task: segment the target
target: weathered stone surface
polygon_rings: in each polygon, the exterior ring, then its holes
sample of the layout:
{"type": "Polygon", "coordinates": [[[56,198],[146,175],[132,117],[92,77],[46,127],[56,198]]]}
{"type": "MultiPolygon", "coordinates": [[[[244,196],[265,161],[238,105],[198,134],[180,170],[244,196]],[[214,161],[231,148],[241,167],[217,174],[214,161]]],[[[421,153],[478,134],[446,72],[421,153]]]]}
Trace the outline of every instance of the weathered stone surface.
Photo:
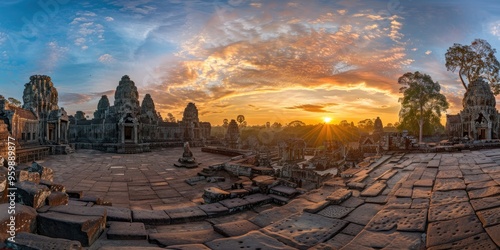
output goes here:
{"type": "Polygon", "coordinates": [[[51,182],[51,181],[44,180],[42,179],[39,184],[45,185],[46,186],[52,191],[62,192],[66,192],[66,189],[64,185],[51,182]]]}
{"type": "Polygon", "coordinates": [[[466,202],[447,203],[449,204],[434,205],[430,206],[429,211],[429,222],[453,219],[465,216],[474,214],[474,211],[472,207],[469,202],[465,201],[466,202]]]}
{"type": "Polygon", "coordinates": [[[436,179],[434,187],[434,191],[442,191],[457,190],[461,190],[465,189],[466,186],[463,180],[458,178],[447,178],[445,179],[436,179]]]}
{"type": "Polygon", "coordinates": [[[451,243],[439,245],[428,248],[428,250],[434,250],[455,249],[479,249],[483,250],[490,249],[492,250],[497,249],[496,245],[491,240],[486,233],[482,233],[477,235],[476,235],[466,238],[462,240],[455,241],[451,243]]]}
{"type": "Polygon", "coordinates": [[[286,245],[281,242],[258,231],[253,231],[241,236],[219,239],[218,239],[205,243],[209,248],[214,249],[261,249],[278,250],[282,249],[287,250],[296,249],[286,245]]]}
{"type": "Polygon", "coordinates": [[[347,207],[355,208],[359,206],[364,203],[364,200],[357,197],[352,197],[351,195],[351,197],[341,203],[342,206],[347,207]]]}
{"type": "Polygon", "coordinates": [[[303,249],[304,248],[308,248],[325,241],[340,231],[347,223],[346,221],[335,219],[327,218],[319,215],[307,213],[298,214],[268,226],[262,229],[263,232],[271,236],[276,238],[290,246],[303,249]]]}
{"type": "Polygon", "coordinates": [[[361,190],[365,189],[366,185],[365,183],[360,182],[356,182],[350,181],[352,182],[347,183],[347,187],[350,189],[361,190]]]}
{"type": "Polygon", "coordinates": [[[429,206],[429,199],[424,198],[421,198],[417,199],[413,199],[412,203],[410,208],[415,209],[424,208],[428,208],[429,206]]]}
{"type": "Polygon", "coordinates": [[[339,204],[347,199],[352,196],[352,191],[349,190],[344,188],[339,188],[330,194],[326,199],[327,200],[331,201],[332,204],[339,204]]]}
{"type": "Polygon", "coordinates": [[[401,187],[395,192],[395,196],[401,198],[410,198],[412,197],[413,189],[408,187],[401,187]]]}
{"type": "Polygon", "coordinates": [[[410,207],[412,203],[412,199],[410,198],[401,198],[393,197],[388,200],[386,205],[385,208],[397,208],[406,209],[410,208],[410,207]]]}
{"type": "Polygon", "coordinates": [[[32,249],[43,250],[47,249],[58,250],[78,250],[82,249],[81,243],[77,241],[73,241],[65,239],[52,238],[40,235],[23,232],[16,233],[15,242],[10,241],[6,243],[6,247],[13,249],[32,249]]]}
{"type": "Polygon", "coordinates": [[[384,207],[382,205],[367,203],[364,204],[358,207],[347,216],[344,220],[358,224],[362,225],[366,225],[372,218],[376,214],[384,207]]]}
{"type": "Polygon", "coordinates": [[[415,187],[414,189],[413,187],[412,197],[413,199],[422,198],[430,198],[432,192],[432,188],[430,187],[415,187]]]}
{"type": "Polygon", "coordinates": [[[141,222],[148,225],[161,225],[170,224],[170,217],[162,210],[132,210],[132,221],[135,222],[141,222]]]}
{"type": "Polygon", "coordinates": [[[285,206],[277,207],[263,211],[253,218],[250,219],[251,222],[261,227],[264,227],[270,224],[274,223],[283,219],[291,216],[296,213],[301,212],[302,209],[311,205],[314,203],[302,198],[298,198],[293,200],[285,206]]]}
{"type": "Polygon", "coordinates": [[[421,239],[422,232],[410,232],[388,231],[379,231],[375,232],[367,230],[364,230],[359,234],[347,245],[342,249],[354,249],[358,250],[379,249],[422,249],[424,244],[421,239]]]}
{"type": "Polygon", "coordinates": [[[348,215],[350,212],[354,210],[354,208],[352,208],[336,205],[330,205],[325,208],[317,213],[319,215],[325,216],[326,217],[339,219],[344,217],[348,215]]]}
{"type": "Polygon", "coordinates": [[[365,229],[373,231],[387,231],[395,228],[399,231],[413,231],[424,232],[426,224],[427,216],[427,209],[383,209],[372,218],[370,222],[366,225],[365,229]]]}
{"type": "Polygon", "coordinates": [[[466,184],[478,182],[482,182],[492,180],[490,176],[487,174],[478,174],[474,175],[465,175],[464,177],[464,181],[466,184]]]}
{"type": "Polygon", "coordinates": [[[437,179],[442,178],[463,178],[463,175],[461,171],[459,170],[440,170],[437,175],[436,177],[437,179]]]}
{"type": "Polygon", "coordinates": [[[487,187],[495,186],[499,184],[497,182],[493,180],[488,180],[490,181],[480,182],[476,182],[467,184],[466,190],[468,191],[471,190],[479,189],[487,187]]]}
{"type": "Polygon", "coordinates": [[[107,238],[117,240],[146,240],[148,236],[145,227],[143,223],[135,222],[129,223],[131,222],[112,222],[107,232],[107,238]]]}
{"type": "Polygon", "coordinates": [[[288,203],[291,199],[292,198],[289,198],[274,194],[269,194],[268,196],[272,198],[274,203],[281,205],[284,205],[288,203]]]}
{"type": "Polygon", "coordinates": [[[251,231],[260,229],[260,227],[251,222],[247,220],[240,220],[236,221],[213,225],[215,231],[225,236],[230,237],[243,235],[251,231]]]}
{"type": "Polygon", "coordinates": [[[0,204],[0,241],[2,242],[9,237],[14,236],[11,234],[17,234],[21,232],[28,232],[30,233],[36,231],[36,223],[37,211],[33,207],[27,206],[20,204],[15,204],[15,210],[9,203],[0,204]],[[12,231],[12,225],[15,229],[15,232],[11,233],[8,231],[12,231]],[[15,218],[13,222],[9,219],[14,215],[15,218]],[[15,215],[8,212],[10,211],[15,211],[15,215]]]}
{"type": "Polygon", "coordinates": [[[486,231],[491,238],[496,244],[498,246],[500,246],[500,225],[496,225],[494,226],[493,226],[485,228],[486,231]]]}
{"type": "Polygon", "coordinates": [[[18,182],[14,185],[17,189],[16,193],[17,197],[16,201],[21,204],[33,207],[33,208],[37,209],[45,204],[45,199],[50,195],[51,191],[47,187],[43,185],[39,185],[31,182],[23,181],[25,182],[18,182]]]}
{"type": "Polygon", "coordinates": [[[428,162],[427,167],[430,168],[438,168],[440,163],[440,160],[438,159],[434,160],[432,160],[428,162]]]}
{"type": "Polygon", "coordinates": [[[243,199],[239,198],[235,198],[233,199],[226,199],[219,202],[221,204],[229,209],[229,213],[231,213],[244,210],[248,208],[250,203],[247,201],[243,199]]]}
{"type": "Polygon", "coordinates": [[[436,191],[432,193],[431,198],[431,205],[440,204],[454,203],[459,202],[467,201],[470,199],[469,198],[466,191],[464,190],[454,190],[450,191],[444,191],[446,192],[440,191],[436,191]]]}
{"type": "MultiPolygon", "coordinates": [[[[212,250],[205,245],[201,244],[184,244],[182,245],[171,245],[167,247],[166,248],[166,249],[179,250],[212,250]]],[[[142,249],[138,249],[136,250],[140,250],[142,249]]],[[[149,248],[147,249],[149,250],[149,248]]],[[[161,249],[163,249],[162,247],[161,249]]]]}
{"type": "Polygon", "coordinates": [[[369,203],[382,204],[382,205],[387,203],[387,201],[388,197],[385,195],[380,195],[372,197],[367,197],[365,200],[366,203],[369,203]]]}
{"type": "Polygon", "coordinates": [[[329,240],[324,243],[315,246],[308,249],[315,250],[322,250],[339,249],[348,244],[354,237],[354,236],[341,233],[339,233],[329,240]]]}
{"type": "Polygon", "coordinates": [[[370,197],[378,196],[387,186],[387,185],[385,182],[381,181],[380,182],[376,182],[370,186],[360,193],[361,196],[370,197]]]}
{"type": "Polygon", "coordinates": [[[326,200],[325,200],[312,205],[308,207],[304,208],[304,212],[315,213],[319,212],[320,211],[329,205],[330,205],[330,201],[326,200]]]}
{"type": "Polygon", "coordinates": [[[84,246],[88,246],[92,245],[103,231],[105,227],[105,217],[97,216],[91,216],[68,214],[48,211],[50,212],[38,214],[37,221],[37,229],[39,234],[54,238],[60,238],[79,241],[84,246]]]}
{"type": "Polygon", "coordinates": [[[359,225],[354,223],[349,223],[342,231],[343,234],[352,235],[350,236],[355,236],[361,232],[364,228],[364,226],[363,225],[359,225]]]}
{"type": "Polygon", "coordinates": [[[171,220],[171,223],[187,223],[192,221],[196,221],[204,219],[207,217],[207,214],[202,210],[196,206],[191,206],[193,207],[185,207],[173,209],[163,210],[167,213],[171,220]]]}
{"type": "Polygon", "coordinates": [[[53,182],[53,177],[54,173],[53,169],[46,167],[43,166],[37,163],[38,162],[33,162],[30,168],[29,169],[30,172],[35,172],[39,173],[41,181],[42,180],[49,181],[49,182],[53,182]]]}
{"type": "Polygon", "coordinates": [[[434,180],[432,179],[421,179],[414,182],[414,187],[432,187],[434,182],[434,180]]]}
{"type": "Polygon", "coordinates": [[[243,197],[243,199],[247,201],[252,206],[258,206],[272,202],[272,198],[264,194],[258,193],[254,194],[253,194],[243,197]]]}
{"type": "Polygon", "coordinates": [[[214,187],[208,187],[210,188],[205,188],[204,193],[202,197],[206,203],[212,203],[220,201],[226,199],[230,197],[230,193],[221,189],[214,187]]]}
{"type": "Polygon", "coordinates": [[[186,244],[200,244],[224,237],[217,233],[210,229],[210,230],[191,231],[185,232],[169,232],[155,233],[149,234],[149,242],[158,244],[161,246],[179,245],[186,244]]]}
{"type": "Polygon", "coordinates": [[[270,193],[272,194],[276,194],[282,196],[287,197],[289,198],[294,196],[297,192],[297,190],[296,189],[291,187],[285,186],[280,185],[280,186],[273,187],[270,189],[270,193]]]}
{"type": "Polygon", "coordinates": [[[426,243],[427,247],[445,244],[465,239],[471,236],[476,235],[483,232],[483,229],[479,220],[475,215],[468,215],[470,216],[461,217],[456,219],[441,221],[431,222],[428,227],[427,234],[427,239],[426,243]]]}
{"type": "Polygon", "coordinates": [[[480,189],[472,190],[468,191],[468,192],[470,199],[474,199],[492,196],[496,195],[500,193],[500,186],[490,186],[492,187],[488,187],[480,189]]]}
{"type": "Polygon", "coordinates": [[[212,217],[217,216],[224,215],[229,213],[229,209],[218,202],[216,203],[206,204],[198,206],[198,207],[206,213],[208,217],[212,217]]]}
{"type": "Polygon", "coordinates": [[[487,209],[489,208],[500,207],[500,196],[496,196],[492,197],[488,197],[479,199],[475,199],[470,201],[471,205],[473,206],[476,211],[487,209]]]}
{"type": "Polygon", "coordinates": [[[68,204],[69,198],[67,194],[62,192],[52,191],[50,195],[47,197],[46,202],[47,205],[52,206],[66,205],[68,204]]]}
{"type": "Polygon", "coordinates": [[[500,207],[496,207],[498,208],[493,208],[485,210],[479,211],[477,213],[478,218],[479,218],[483,225],[485,227],[494,226],[492,225],[500,224],[500,207]]]}
{"type": "Polygon", "coordinates": [[[93,206],[96,207],[106,209],[107,213],[107,221],[112,221],[131,222],[132,220],[132,213],[130,209],[121,207],[106,206],[102,206],[96,205],[98,206],[93,206]]]}

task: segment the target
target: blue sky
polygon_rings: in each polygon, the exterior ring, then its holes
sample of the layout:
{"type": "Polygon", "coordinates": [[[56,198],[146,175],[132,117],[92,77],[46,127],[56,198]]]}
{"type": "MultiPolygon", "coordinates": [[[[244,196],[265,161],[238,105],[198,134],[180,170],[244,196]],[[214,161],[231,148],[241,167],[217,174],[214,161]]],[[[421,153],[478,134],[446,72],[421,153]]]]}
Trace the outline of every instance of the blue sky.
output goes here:
{"type": "Polygon", "coordinates": [[[68,0],[7,0],[0,3],[0,94],[21,100],[23,87],[32,74],[50,75],[59,93],[59,104],[72,114],[79,110],[92,114],[101,95],[106,93],[113,103],[113,93],[121,77],[127,73],[136,84],[141,98],[147,93],[151,94],[158,110],[165,116],[169,111],[178,118],[189,101],[196,102],[202,120],[220,124],[224,118],[233,119],[239,114],[244,114],[250,124],[263,124],[267,121],[285,123],[298,119],[313,123],[320,122],[323,117],[332,117],[335,123],[345,119],[356,122],[363,119],[380,116],[384,123],[397,121],[399,107],[397,78],[406,72],[419,70],[428,74],[441,83],[443,91],[453,105],[448,113],[459,112],[464,91],[455,73],[447,72],[444,63],[444,53],[454,43],[469,44],[476,38],[486,39],[494,48],[500,48],[500,5],[494,1],[447,0],[443,1],[407,1],[401,0],[379,1],[263,1],[253,0],[205,1],[175,0],[165,1],[143,0],[76,1],[68,0]]]}

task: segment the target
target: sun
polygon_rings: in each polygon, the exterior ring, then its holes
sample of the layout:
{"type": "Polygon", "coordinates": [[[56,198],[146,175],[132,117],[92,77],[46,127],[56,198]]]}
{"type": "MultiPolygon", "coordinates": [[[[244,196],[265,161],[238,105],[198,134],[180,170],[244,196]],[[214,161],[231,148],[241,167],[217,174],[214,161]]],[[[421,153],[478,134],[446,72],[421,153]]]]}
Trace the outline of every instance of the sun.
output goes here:
{"type": "Polygon", "coordinates": [[[323,121],[326,123],[330,123],[332,120],[332,118],[328,117],[323,117],[323,121]]]}

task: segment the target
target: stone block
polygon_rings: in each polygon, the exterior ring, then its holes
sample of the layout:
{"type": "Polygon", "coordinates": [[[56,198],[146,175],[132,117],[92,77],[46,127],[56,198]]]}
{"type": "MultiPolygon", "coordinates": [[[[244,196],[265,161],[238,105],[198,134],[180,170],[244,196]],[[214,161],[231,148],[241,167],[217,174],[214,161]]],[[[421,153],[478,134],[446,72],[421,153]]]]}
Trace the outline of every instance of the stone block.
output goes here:
{"type": "Polygon", "coordinates": [[[208,187],[210,188],[205,188],[202,197],[206,203],[213,203],[226,199],[230,197],[230,193],[221,189],[214,187],[208,187]]]}
{"type": "Polygon", "coordinates": [[[107,221],[132,222],[132,213],[130,209],[121,207],[105,206],[96,205],[94,207],[106,209],[107,213],[107,221]]]}
{"type": "Polygon", "coordinates": [[[50,195],[47,197],[46,202],[47,205],[52,206],[67,205],[69,200],[69,198],[67,194],[62,192],[54,191],[52,191],[50,195]]]}
{"type": "Polygon", "coordinates": [[[77,241],[67,240],[68,239],[53,238],[45,236],[29,233],[23,232],[19,232],[15,238],[15,242],[10,241],[6,242],[6,247],[10,249],[18,249],[33,250],[31,249],[42,250],[48,249],[55,250],[78,250],[82,249],[81,243],[77,241]]]}
{"type": "Polygon", "coordinates": [[[355,209],[353,208],[352,208],[336,205],[331,205],[326,207],[317,213],[319,215],[321,215],[330,218],[340,219],[346,216],[352,211],[355,209]]]}
{"type": "Polygon", "coordinates": [[[361,182],[350,182],[346,184],[349,189],[362,190],[366,187],[366,184],[361,182]]]}
{"type": "Polygon", "coordinates": [[[487,209],[487,210],[478,211],[477,214],[478,217],[482,223],[484,227],[487,227],[495,225],[500,224],[500,207],[496,207],[496,208],[487,209]]]}
{"type": "Polygon", "coordinates": [[[218,239],[205,243],[209,248],[214,249],[255,249],[278,250],[290,250],[297,249],[286,245],[274,238],[268,236],[258,231],[253,231],[243,235],[234,237],[218,239]]]}
{"type": "Polygon", "coordinates": [[[274,194],[270,194],[268,195],[271,199],[272,197],[273,202],[280,205],[284,205],[288,203],[290,200],[290,198],[289,198],[274,194]]]}
{"type": "Polygon", "coordinates": [[[221,204],[229,209],[229,213],[237,212],[238,211],[242,211],[250,207],[250,203],[247,201],[243,199],[239,198],[236,198],[232,199],[226,199],[219,202],[221,204]]]}
{"type": "Polygon", "coordinates": [[[0,204],[0,242],[2,242],[13,235],[14,233],[10,233],[11,227],[15,228],[15,235],[21,232],[35,232],[36,228],[36,223],[37,211],[33,207],[27,206],[20,204],[15,203],[15,218],[12,222],[10,219],[13,214],[9,214],[9,210],[12,211],[14,206],[8,203],[3,203],[5,204],[0,204]]]}
{"type": "Polygon", "coordinates": [[[182,232],[167,232],[155,233],[149,234],[149,243],[155,243],[161,246],[179,245],[186,244],[200,244],[224,237],[211,229],[209,230],[192,231],[182,232]]]}
{"type": "Polygon", "coordinates": [[[251,231],[260,229],[260,227],[251,222],[247,220],[237,220],[239,221],[235,221],[219,224],[213,225],[215,231],[227,237],[230,237],[243,235],[251,231]]]}
{"type": "Polygon", "coordinates": [[[330,205],[331,204],[330,201],[326,200],[325,200],[312,205],[305,208],[304,209],[303,211],[305,212],[312,213],[316,213],[322,210],[326,207],[330,205]]]}
{"type": "Polygon", "coordinates": [[[474,214],[474,211],[469,202],[465,201],[465,202],[450,203],[446,204],[436,205],[431,205],[429,208],[429,219],[428,217],[429,222],[453,219],[465,216],[474,214]]]}
{"type": "Polygon", "coordinates": [[[29,172],[26,170],[22,170],[19,169],[15,170],[15,172],[16,182],[20,182],[29,181],[29,172]]]}
{"type": "Polygon", "coordinates": [[[230,192],[230,196],[231,200],[233,198],[242,198],[246,196],[250,193],[248,190],[244,189],[236,189],[228,191],[230,192]]]}
{"type": "Polygon", "coordinates": [[[62,192],[66,192],[66,188],[62,184],[58,184],[45,180],[40,180],[40,184],[47,186],[51,191],[62,192]]]}
{"type": "Polygon", "coordinates": [[[135,222],[141,222],[148,225],[163,225],[170,224],[170,217],[162,210],[132,210],[132,221],[135,222]]]}
{"type": "Polygon", "coordinates": [[[493,250],[498,248],[497,247],[488,236],[489,235],[485,233],[481,233],[481,234],[476,235],[460,240],[445,244],[438,245],[428,248],[428,250],[432,250],[453,249],[479,249],[484,250],[489,249],[493,250]]]}
{"type": "Polygon", "coordinates": [[[427,238],[426,243],[428,248],[433,246],[440,245],[462,240],[464,239],[483,232],[483,228],[478,218],[474,215],[468,215],[470,216],[461,217],[456,219],[441,221],[431,222],[428,227],[427,234],[427,238]]]}
{"type": "Polygon", "coordinates": [[[339,188],[330,194],[326,199],[327,200],[331,201],[331,204],[339,204],[341,203],[350,197],[351,197],[352,193],[353,192],[349,190],[344,188],[339,188]]]}
{"type": "Polygon", "coordinates": [[[361,196],[370,197],[378,196],[378,195],[382,193],[382,192],[387,186],[388,185],[384,182],[382,181],[380,182],[376,182],[370,186],[360,193],[361,196]]]}
{"type": "Polygon", "coordinates": [[[362,225],[366,225],[372,218],[376,214],[384,207],[381,205],[369,203],[365,203],[354,210],[346,217],[345,216],[344,220],[358,224],[362,225]]]}
{"type": "Polygon", "coordinates": [[[259,193],[255,193],[244,197],[242,198],[248,202],[249,202],[250,206],[260,206],[272,202],[272,198],[267,195],[259,193]]]}
{"type": "Polygon", "coordinates": [[[53,169],[46,167],[45,167],[41,165],[36,162],[33,162],[31,166],[28,170],[30,172],[35,172],[39,173],[40,177],[40,179],[51,182],[53,182],[53,176],[54,172],[53,169]]]}
{"type": "Polygon", "coordinates": [[[79,241],[85,248],[93,244],[104,230],[105,226],[105,217],[97,216],[91,216],[68,214],[48,211],[47,213],[38,214],[37,221],[37,229],[39,234],[54,238],[60,238],[79,241]]]}
{"type": "Polygon", "coordinates": [[[306,249],[325,241],[330,238],[341,230],[347,225],[346,221],[324,217],[319,215],[307,213],[300,214],[297,214],[261,229],[264,233],[281,241],[290,246],[302,249],[306,249]]]}
{"type": "Polygon", "coordinates": [[[206,218],[207,218],[207,214],[197,206],[192,206],[194,207],[184,207],[172,209],[164,210],[170,218],[172,224],[173,223],[185,223],[202,220],[206,218]]]}
{"type": "Polygon", "coordinates": [[[218,216],[225,215],[229,213],[229,209],[218,202],[216,203],[206,204],[198,206],[198,207],[206,213],[208,217],[213,217],[218,216]]]}
{"type": "Polygon", "coordinates": [[[264,227],[277,222],[281,220],[289,217],[297,213],[301,212],[304,207],[310,206],[315,203],[309,201],[305,199],[299,198],[291,201],[288,205],[280,207],[275,207],[261,212],[256,216],[250,219],[249,220],[253,223],[261,227],[264,227]]]}
{"type": "Polygon", "coordinates": [[[275,186],[270,189],[270,194],[274,194],[289,198],[293,197],[297,192],[298,191],[294,188],[286,186],[275,186]]]}
{"type": "Polygon", "coordinates": [[[383,209],[375,215],[365,227],[366,230],[375,231],[389,231],[393,229],[397,229],[399,231],[408,231],[425,232],[427,216],[427,209],[383,209]]]}
{"type": "Polygon", "coordinates": [[[37,209],[44,205],[45,205],[45,199],[49,196],[51,192],[46,186],[37,184],[30,182],[25,181],[23,182],[17,182],[15,185],[16,189],[17,187],[16,200],[18,203],[33,207],[33,208],[37,209]]]}
{"type": "Polygon", "coordinates": [[[131,222],[112,222],[107,232],[107,239],[116,240],[147,240],[148,236],[147,232],[143,223],[135,222],[129,223],[131,222]]]}

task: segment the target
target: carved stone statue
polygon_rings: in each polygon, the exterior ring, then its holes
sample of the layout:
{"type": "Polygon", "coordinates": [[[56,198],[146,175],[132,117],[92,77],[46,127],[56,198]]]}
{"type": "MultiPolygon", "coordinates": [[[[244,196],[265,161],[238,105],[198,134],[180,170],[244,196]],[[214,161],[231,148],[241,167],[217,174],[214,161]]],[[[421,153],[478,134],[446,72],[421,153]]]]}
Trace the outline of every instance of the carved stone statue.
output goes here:
{"type": "Polygon", "coordinates": [[[179,167],[193,168],[197,167],[200,163],[198,163],[195,161],[195,157],[194,157],[189,145],[189,142],[185,142],[184,145],[184,151],[182,157],[178,159],[179,164],[174,164],[174,166],[179,167]]]}

